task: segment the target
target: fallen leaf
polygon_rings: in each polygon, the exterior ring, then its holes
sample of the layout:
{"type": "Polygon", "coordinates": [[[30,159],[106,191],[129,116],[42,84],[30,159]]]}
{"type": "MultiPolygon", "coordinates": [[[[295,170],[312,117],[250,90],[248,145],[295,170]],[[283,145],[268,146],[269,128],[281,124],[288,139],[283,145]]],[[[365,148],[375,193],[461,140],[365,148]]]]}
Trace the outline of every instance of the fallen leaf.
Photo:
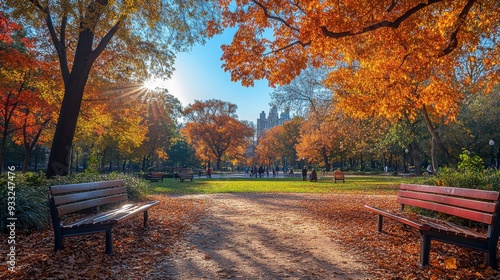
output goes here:
{"type": "Polygon", "coordinates": [[[445,268],[446,269],[457,269],[457,263],[456,265],[457,261],[456,258],[449,258],[444,260],[445,268]]]}

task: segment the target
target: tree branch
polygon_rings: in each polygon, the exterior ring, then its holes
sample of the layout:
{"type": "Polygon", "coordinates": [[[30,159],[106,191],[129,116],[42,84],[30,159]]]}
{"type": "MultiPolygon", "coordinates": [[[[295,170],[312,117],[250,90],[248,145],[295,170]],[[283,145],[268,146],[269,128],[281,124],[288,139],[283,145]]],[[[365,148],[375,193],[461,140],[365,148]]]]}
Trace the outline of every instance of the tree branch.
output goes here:
{"type": "Polygon", "coordinates": [[[107,33],[101,40],[98,45],[94,50],[92,53],[92,58],[91,56],[90,63],[92,63],[98,57],[108,44],[116,33],[121,28],[122,24],[122,20],[121,19],[117,21],[117,22],[107,33]]]}
{"type": "Polygon", "coordinates": [[[46,15],[45,20],[51,39],[58,54],[62,75],[63,80],[65,84],[69,76],[69,69],[67,61],[66,52],[64,43],[65,37],[65,30],[67,21],[67,17],[65,15],[62,19],[61,26],[61,38],[58,39],[52,20],[50,10],[48,4],[45,8],[38,0],[30,0],[36,7],[36,8],[42,12],[46,15]]]}
{"type": "Polygon", "coordinates": [[[457,20],[455,21],[447,46],[443,49],[441,55],[440,53],[439,57],[444,56],[450,53],[457,47],[458,43],[457,35],[463,25],[470,10],[477,0],[469,0],[464,7],[459,15],[457,20]]]}
{"type": "Polygon", "coordinates": [[[253,0],[251,1],[256,4],[258,6],[263,10],[266,17],[267,18],[276,20],[280,22],[289,28],[295,31],[300,32],[300,29],[297,28],[290,25],[287,21],[280,17],[269,14],[267,7],[263,4],[257,1],[253,0]]]}
{"type": "Polygon", "coordinates": [[[304,47],[309,45],[310,43],[311,42],[304,43],[299,40],[296,41],[290,44],[276,50],[272,50],[266,53],[263,54],[265,55],[269,55],[267,54],[276,53],[285,50],[294,46],[295,45],[299,44],[304,47]]]}
{"type": "Polygon", "coordinates": [[[354,33],[351,31],[339,32],[335,32],[329,31],[327,27],[323,25],[320,27],[324,36],[332,38],[336,38],[336,39],[365,33],[376,30],[382,28],[389,28],[396,29],[400,26],[403,21],[407,19],[414,14],[423,9],[433,4],[444,1],[442,0],[430,0],[425,3],[421,3],[410,9],[405,13],[393,21],[382,21],[368,26],[362,29],[362,31],[358,33],[354,33]]]}

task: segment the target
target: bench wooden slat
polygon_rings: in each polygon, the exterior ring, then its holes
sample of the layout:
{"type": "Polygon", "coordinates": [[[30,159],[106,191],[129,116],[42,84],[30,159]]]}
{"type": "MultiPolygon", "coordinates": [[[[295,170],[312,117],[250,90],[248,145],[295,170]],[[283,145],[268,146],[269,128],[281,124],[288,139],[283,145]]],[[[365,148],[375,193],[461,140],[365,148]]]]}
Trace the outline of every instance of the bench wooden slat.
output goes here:
{"type": "Polygon", "coordinates": [[[466,209],[430,202],[414,199],[408,198],[398,197],[397,202],[402,204],[414,206],[447,214],[468,219],[474,221],[480,222],[488,224],[492,224],[494,220],[494,215],[466,209]]]}
{"type": "Polygon", "coordinates": [[[500,193],[496,191],[492,191],[473,189],[457,188],[453,187],[433,186],[422,185],[408,184],[401,184],[400,187],[401,190],[407,190],[433,193],[451,195],[456,196],[467,197],[477,199],[481,199],[494,201],[498,201],[500,193]]]}
{"type": "Polygon", "coordinates": [[[117,202],[126,201],[128,200],[127,194],[120,194],[118,195],[110,196],[106,197],[88,200],[83,201],[66,205],[64,205],[57,207],[58,214],[61,216],[70,213],[78,211],[89,208],[117,202]]]}
{"type": "Polygon", "coordinates": [[[64,226],[66,228],[71,228],[81,226],[85,226],[94,224],[99,223],[106,223],[113,224],[121,222],[127,219],[136,215],[136,213],[141,212],[154,206],[158,204],[158,201],[152,201],[147,203],[141,204],[126,204],[117,209],[115,209],[105,212],[71,223],[64,226]]]}
{"type": "Polygon", "coordinates": [[[481,234],[464,227],[459,226],[449,222],[444,222],[444,224],[440,224],[429,221],[426,221],[426,224],[430,225],[433,229],[440,231],[444,231],[450,234],[453,234],[458,235],[458,234],[462,235],[466,237],[471,237],[477,239],[485,240],[486,239],[486,235],[485,234],[481,234]]]}
{"type": "Polygon", "coordinates": [[[114,180],[110,181],[93,182],[87,183],[82,183],[67,185],[60,185],[50,186],[50,191],[52,195],[57,195],[65,193],[74,192],[87,191],[94,190],[98,189],[111,188],[119,186],[125,186],[124,181],[120,180],[114,180]]]}
{"type": "Polygon", "coordinates": [[[450,222],[444,221],[444,225],[445,224],[451,228],[452,230],[460,233],[466,236],[473,236],[479,239],[483,239],[483,240],[487,239],[487,233],[481,233],[474,231],[469,228],[455,224],[450,222]]]}
{"type": "Polygon", "coordinates": [[[55,196],[54,201],[55,205],[65,204],[68,203],[80,201],[90,199],[109,196],[127,193],[126,187],[121,187],[113,188],[84,192],[74,193],[66,195],[55,196]]]}
{"type": "Polygon", "coordinates": [[[430,228],[429,226],[424,224],[418,223],[416,222],[403,217],[383,210],[378,208],[366,205],[364,205],[364,207],[369,209],[370,210],[386,217],[389,217],[402,223],[420,230],[429,230],[430,228]]]}
{"type": "Polygon", "coordinates": [[[437,202],[438,203],[445,204],[462,207],[483,212],[495,213],[496,211],[497,204],[492,202],[483,201],[466,199],[449,196],[435,194],[425,193],[420,193],[409,191],[404,190],[400,190],[398,195],[401,197],[437,202]]]}
{"type": "Polygon", "coordinates": [[[158,204],[160,202],[156,201],[155,201],[145,204],[138,204],[132,205],[125,210],[121,210],[115,211],[112,215],[104,216],[97,218],[94,219],[94,222],[99,222],[107,219],[116,221],[117,222],[122,222],[136,215],[136,213],[142,212],[158,204]]]}

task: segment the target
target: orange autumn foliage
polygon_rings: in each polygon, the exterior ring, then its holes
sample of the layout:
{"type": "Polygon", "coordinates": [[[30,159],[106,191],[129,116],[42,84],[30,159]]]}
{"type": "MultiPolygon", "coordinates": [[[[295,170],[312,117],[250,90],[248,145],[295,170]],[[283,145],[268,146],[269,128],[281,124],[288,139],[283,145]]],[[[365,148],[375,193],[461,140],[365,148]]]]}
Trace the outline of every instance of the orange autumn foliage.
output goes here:
{"type": "Polygon", "coordinates": [[[237,106],[234,104],[214,99],[204,101],[196,101],[188,106],[184,111],[184,115],[188,121],[183,129],[181,129],[181,134],[187,138],[189,144],[193,145],[196,150],[197,157],[206,161],[215,161],[219,169],[221,161],[224,156],[232,159],[242,157],[249,140],[253,135],[253,129],[237,119],[236,112],[237,106]]]}
{"type": "Polygon", "coordinates": [[[308,65],[329,67],[331,73],[324,83],[333,90],[340,106],[359,117],[378,115],[390,118],[413,117],[423,109],[429,111],[432,115],[454,120],[464,93],[491,89],[500,79],[498,34],[500,29],[500,6],[493,0],[376,1],[331,1],[250,0],[238,1],[220,0],[223,9],[224,27],[238,27],[231,45],[223,45],[223,68],[231,73],[231,79],[250,87],[257,79],[267,79],[271,86],[288,84],[308,65]],[[459,58],[478,59],[485,70],[484,75],[472,83],[471,79],[461,76],[459,58]]]}
{"type": "Polygon", "coordinates": [[[2,164],[6,148],[6,142],[9,137],[15,144],[24,146],[24,161],[22,170],[26,171],[28,166],[30,154],[36,145],[44,144],[50,141],[50,128],[57,115],[57,111],[58,81],[54,77],[54,63],[42,61],[42,55],[36,52],[34,39],[25,38],[23,28],[13,22],[2,13],[0,13],[0,81],[0,129],[1,135],[0,164],[2,164]]]}

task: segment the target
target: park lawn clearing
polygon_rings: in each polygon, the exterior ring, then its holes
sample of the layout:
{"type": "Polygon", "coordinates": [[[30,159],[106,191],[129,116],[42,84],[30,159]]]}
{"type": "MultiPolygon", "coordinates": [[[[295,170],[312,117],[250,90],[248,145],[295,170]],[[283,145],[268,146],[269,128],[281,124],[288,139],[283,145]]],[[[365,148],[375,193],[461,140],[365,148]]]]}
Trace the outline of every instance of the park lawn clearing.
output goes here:
{"type": "Polygon", "coordinates": [[[394,176],[348,176],[345,183],[334,183],[331,177],[327,177],[319,178],[318,182],[314,182],[304,181],[300,178],[238,178],[196,178],[192,181],[186,181],[182,182],[171,179],[164,180],[164,182],[152,183],[150,184],[154,192],[165,194],[203,194],[226,193],[354,193],[377,194],[395,194],[400,183],[408,182],[408,179],[394,176]]]}

